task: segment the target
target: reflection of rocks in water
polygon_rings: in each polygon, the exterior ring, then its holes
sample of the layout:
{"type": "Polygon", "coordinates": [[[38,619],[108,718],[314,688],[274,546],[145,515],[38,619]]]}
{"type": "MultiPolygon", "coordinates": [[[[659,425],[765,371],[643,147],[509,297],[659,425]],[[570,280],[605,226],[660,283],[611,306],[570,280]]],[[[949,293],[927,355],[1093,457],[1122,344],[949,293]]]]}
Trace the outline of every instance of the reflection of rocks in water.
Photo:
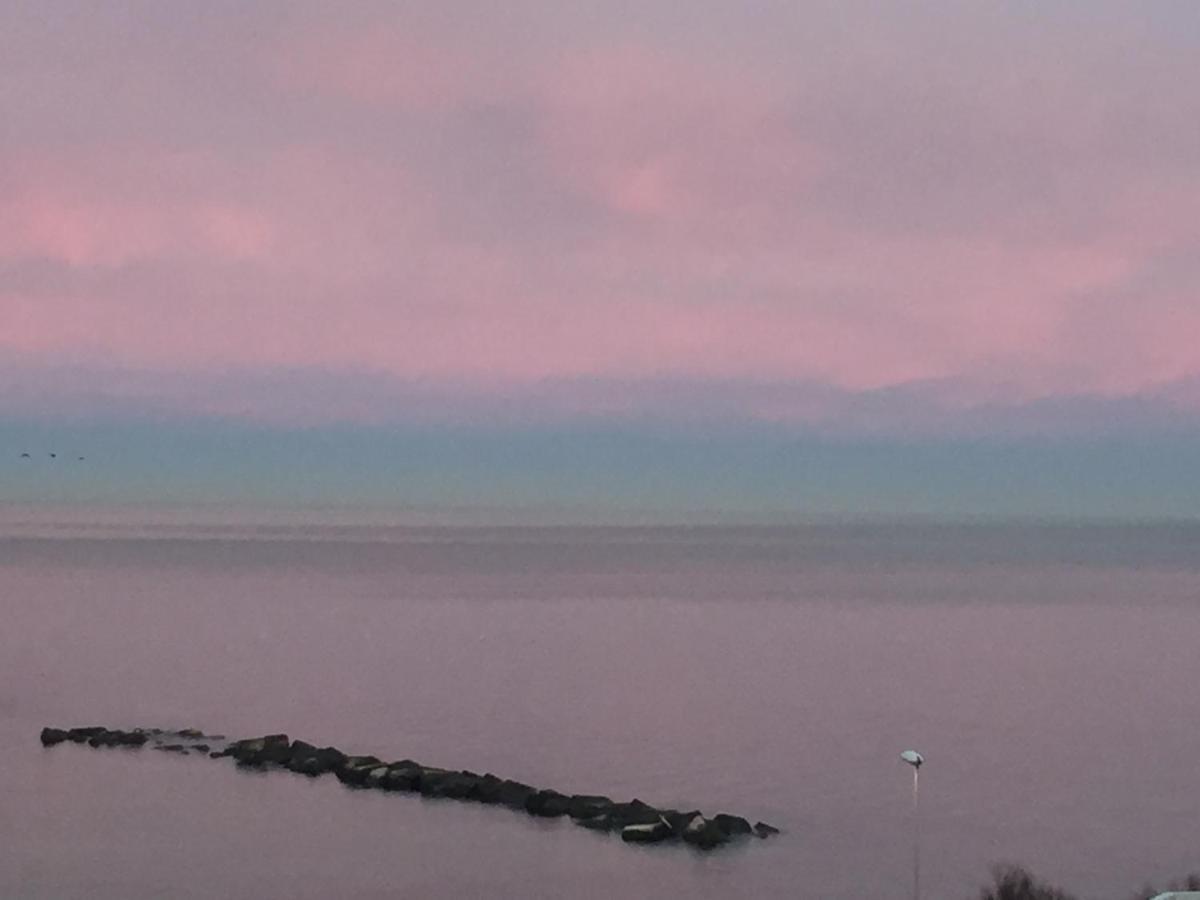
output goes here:
{"type": "Polygon", "coordinates": [[[543,818],[566,818],[589,830],[619,833],[624,842],[650,844],[678,840],[704,851],[754,834],[763,839],[780,831],[761,821],[752,826],[747,819],[723,812],[707,818],[700,812],[657,808],[638,799],[620,803],[601,795],[567,794],[485,774],[426,766],[407,759],[388,763],[372,755],[348,755],[333,747],[320,747],[279,733],[228,742],[223,735],[207,735],[194,727],[176,731],[134,728],[128,731],[93,726],[69,729],[43,728],[40,742],[48,747],[66,742],[85,743],[94,748],[111,747],[139,748],[148,744],[158,751],[182,755],[203,754],[213,758],[231,757],[240,767],[258,770],[280,767],[312,778],[331,772],[344,784],[358,788],[418,794],[426,798],[460,800],[507,807],[543,818]]]}

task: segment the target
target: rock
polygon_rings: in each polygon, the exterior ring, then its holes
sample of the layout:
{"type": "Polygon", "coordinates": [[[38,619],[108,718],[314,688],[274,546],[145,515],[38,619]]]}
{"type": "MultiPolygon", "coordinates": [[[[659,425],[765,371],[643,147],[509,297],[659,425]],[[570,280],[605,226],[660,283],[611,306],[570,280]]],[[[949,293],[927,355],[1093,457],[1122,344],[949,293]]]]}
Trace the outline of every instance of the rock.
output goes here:
{"type": "Polygon", "coordinates": [[[290,758],[290,742],[287,734],[273,734],[262,737],[236,741],[227,748],[226,753],[243,765],[264,765],[269,763],[280,764],[286,763],[290,758]]]}
{"type": "Polygon", "coordinates": [[[721,830],[724,833],[729,836],[749,835],[753,833],[753,829],[748,821],[741,817],[721,813],[713,817],[713,820],[721,830]]]}
{"type": "Polygon", "coordinates": [[[439,781],[449,774],[449,770],[428,766],[418,766],[415,786],[415,790],[426,796],[433,796],[437,793],[439,781]]]}
{"type": "Polygon", "coordinates": [[[311,756],[318,752],[318,748],[314,745],[299,739],[291,741],[290,748],[289,764],[294,759],[311,756]]]}
{"type": "Polygon", "coordinates": [[[569,799],[568,814],[572,819],[586,819],[593,818],[611,809],[615,804],[610,798],[598,795],[574,795],[569,799]]]}
{"type": "Polygon", "coordinates": [[[660,811],[636,798],[626,803],[614,804],[608,812],[616,828],[623,828],[632,825],[652,824],[661,818],[660,811]]]}
{"type": "Polygon", "coordinates": [[[470,799],[487,804],[495,804],[499,802],[499,795],[503,780],[491,773],[486,773],[480,777],[470,795],[470,799]]]}
{"type": "Polygon", "coordinates": [[[375,756],[351,756],[344,759],[341,765],[333,770],[337,778],[344,783],[356,786],[362,786],[371,770],[380,766],[382,762],[375,756]]]}
{"type": "Polygon", "coordinates": [[[703,815],[695,814],[685,827],[681,836],[685,843],[707,850],[728,842],[731,838],[712,820],[706,819],[703,815]]]}
{"type": "Polygon", "coordinates": [[[526,811],[533,815],[543,817],[559,817],[567,814],[570,804],[570,798],[565,795],[553,790],[541,790],[531,796],[526,800],[525,807],[526,811]]]}
{"type": "Polygon", "coordinates": [[[107,729],[100,727],[84,727],[68,729],[67,736],[68,740],[78,743],[83,743],[91,738],[99,735],[105,733],[107,729]]]}
{"type": "Polygon", "coordinates": [[[633,843],[656,843],[664,841],[672,836],[671,826],[664,820],[660,818],[658,822],[654,823],[628,825],[621,830],[622,841],[633,843]]]}
{"type": "Polygon", "coordinates": [[[386,772],[379,785],[382,789],[390,791],[416,791],[421,783],[422,767],[416,762],[409,760],[402,760],[387,767],[386,772]]]}
{"type": "Polygon", "coordinates": [[[148,736],[138,731],[125,732],[118,730],[106,730],[87,739],[87,744],[92,748],[105,747],[130,746],[140,746],[148,741],[148,736]]]}
{"type": "Polygon", "coordinates": [[[471,798],[480,781],[480,775],[467,771],[456,772],[450,771],[433,771],[423,768],[419,791],[422,796],[463,800],[471,798]]]}
{"type": "Polygon", "coordinates": [[[672,830],[673,835],[677,836],[681,836],[689,823],[700,813],[696,810],[686,812],[682,812],[675,810],[664,810],[661,814],[663,819],[668,823],[672,830]]]}
{"type": "Polygon", "coordinates": [[[511,780],[503,780],[496,793],[496,798],[494,802],[512,809],[523,810],[531,797],[537,793],[537,789],[527,784],[511,780]]]}
{"type": "Polygon", "coordinates": [[[343,764],[347,758],[342,752],[332,747],[317,748],[302,741],[297,741],[292,744],[290,759],[283,765],[290,770],[311,777],[315,777],[334,770],[343,764]]]}
{"type": "Polygon", "coordinates": [[[53,746],[68,740],[69,736],[67,731],[50,727],[44,727],[41,732],[40,739],[43,746],[53,746]]]}
{"type": "Polygon", "coordinates": [[[341,782],[354,786],[367,786],[389,791],[419,791],[424,797],[474,801],[523,810],[535,816],[551,818],[566,816],[581,827],[598,831],[620,831],[623,842],[656,843],[676,838],[698,848],[711,849],[742,836],[755,834],[762,838],[779,833],[779,829],[760,821],[752,827],[745,818],[724,813],[708,818],[699,812],[655,808],[637,798],[620,804],[603,795],[568,795],[487,774],[422,765],[407,759],[388,764],[371,755],[349,756],[334,747],[319,747],[301,740],[292,741],[283,733],[234,741],[221,749],[212,749],[212,742],[225,739],[220,736],[207,737],[197,729],[170,731],[137,728],[127,732],[91,726],[64,730],[46,726],[40,733],[41,744],[48,747],[69,741],[94,747],[141,746],[152,740],[155,749],[187,755],[191,752],[205,753],[211,758],[233,757],[239,765],[257,767],[277,765],[311,777],[332,771],[341,782]]]}
{"type": "Polygon", "coordinates": [[[777,828],[764,822],[759,821],[753,826],[754,832],[757,836],[764,839],[772,835],[780,834],[780,830],[777,828]]]}

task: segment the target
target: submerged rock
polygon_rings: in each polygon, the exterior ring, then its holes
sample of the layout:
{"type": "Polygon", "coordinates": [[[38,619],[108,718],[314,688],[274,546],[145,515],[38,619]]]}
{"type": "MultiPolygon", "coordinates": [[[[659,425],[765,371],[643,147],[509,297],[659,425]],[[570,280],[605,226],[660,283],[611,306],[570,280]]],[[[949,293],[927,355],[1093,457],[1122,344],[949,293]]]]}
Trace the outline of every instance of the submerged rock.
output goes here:
{"type": "Polygon", "coordinates": [[[759,837],[764,839],[770,836],[780,834],[780,830],[772,825],[759,821],[753,826],[755,834],[759,837]]]}
{"type": "Polygon", "coordinates": [[[85,743],[94,748],[105,747],[138,747],[147,742],[149,736],[137,729],[131,731],[113,730],[97,727],[80,728],[67,730],[47,727],[41,731],[40,740],[44,746],[53,746],[66,741],[85,743]]]}
{"type": "Polygon", "coordinates": [[[137,747],[144,745],[149,739],[146,734],[135,731],[131,732],[117,731],[107,731],[93,736],[86,741],[90,747],[114,747],[118,746],[137,747]]]}

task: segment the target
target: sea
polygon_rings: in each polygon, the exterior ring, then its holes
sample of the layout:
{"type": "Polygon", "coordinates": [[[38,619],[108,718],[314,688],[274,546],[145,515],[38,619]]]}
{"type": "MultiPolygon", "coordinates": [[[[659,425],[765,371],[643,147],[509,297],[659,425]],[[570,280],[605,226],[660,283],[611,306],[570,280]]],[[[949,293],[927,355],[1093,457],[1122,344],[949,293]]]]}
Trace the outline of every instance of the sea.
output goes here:
{"type": "Polygon", "coordinates": [[[9,508],[0,523],[0,897],[43,900],[155,898],[826,898],[912,898],[917,863],[921,898],[975,898],[994,864],[1017,863],[1083,899],[1128,900],[1139,888],[1200,870],[1200,526],[1194,523],[842,521],[776,525],[528,526],[356,522],[353,515],[272,520],[34,515],[9,508]],[[681,845],[639,846],[570,825],[480,805],[361,790],[280,771],[251,772],[202,756],[39,744],[41,727],[91,725],[201,729],[237,737],[279,732],[352,751],[501,775],[543,787],[744,816],[780,827],[782,834],[704,853],[681,845]],[[915,808],[912,771],[898,755],[913,748],[925,756],[915,808]]]}

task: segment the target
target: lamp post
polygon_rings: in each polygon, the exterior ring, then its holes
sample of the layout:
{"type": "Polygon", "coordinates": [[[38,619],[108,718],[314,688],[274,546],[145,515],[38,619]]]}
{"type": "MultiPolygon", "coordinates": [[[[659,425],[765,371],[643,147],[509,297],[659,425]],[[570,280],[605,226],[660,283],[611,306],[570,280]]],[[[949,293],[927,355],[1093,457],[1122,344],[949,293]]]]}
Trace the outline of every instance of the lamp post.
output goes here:
{"type": "Polygon", "coordinates": [[[915,750],[907,750],[900,753],[900,758],[906,763],[912,766],[913,770],[913,900],[920,900],[920,839],[919,816],[919,770],[925,761],[923,756],[915,750]]]}

